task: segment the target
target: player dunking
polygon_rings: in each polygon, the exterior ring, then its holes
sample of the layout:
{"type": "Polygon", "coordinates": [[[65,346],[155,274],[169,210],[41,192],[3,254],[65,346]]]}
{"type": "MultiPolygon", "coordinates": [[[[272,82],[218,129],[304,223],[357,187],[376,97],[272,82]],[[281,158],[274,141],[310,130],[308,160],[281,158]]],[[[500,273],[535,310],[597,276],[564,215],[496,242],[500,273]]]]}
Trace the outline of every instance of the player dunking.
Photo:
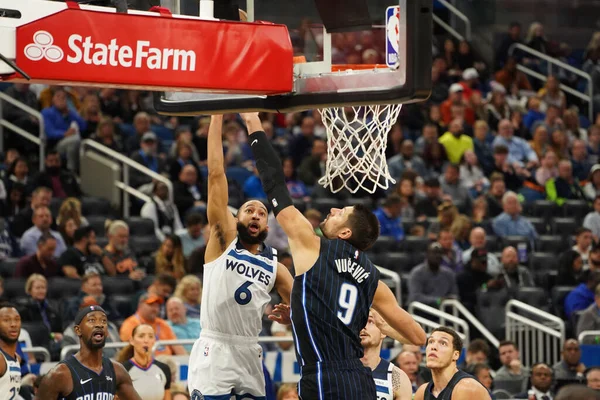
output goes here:
{"type": "Polygon", "coordinates": [[[296,276],[294,280],[291,308],[292,325],[298,362],[301,366],[301,379],[299,383],[299,394],[302,399],[376,399],[376,391],[370,368],[364,367],[361,361],[363,354],[359,333],[365,327],[371,306],[407,341],[419,345],[425,342],[426,336],[423,330],[406,311],[400,308],[392,292],[384,283],[379,281],[379,272],[364,253],[379,236],[379,224],[374,214],[364,206],[358,205],[341,209],[333,209],[321,225],[324,238],[317,237],[310,223],[294,206],[287,189],[281,162],[262,128],[258,113],[242,114],[250,134],[249,141],[264,189],[273,208],[277,220],[287,235],[294,262],[296,276]]]}
{"type": "Polygon", "coordinates": [[[427,343],[426,352],[426,365],[432,372],[432,381],[421,386],[415,394],[415,400],[491,400],[488,390],[471,375],[459,370],[456,363],[461,353],[463,346],[461,338],[453,329],[445,327],[438,327],[432,331],[427,343]]]}
{"type": "Polygon", "coordinates": [[[364,350],[364,355],[362,359],[363,364],[372,369],[377,393],[377,400],[412,400],[412,388],[411,383],[406,373],[388,361],[381,358],[380,355],[383,341],[386,336],[381,332],[386,323],[376,311],[372,310],[369,313],[368,321],[366,325],[360,333],[361,344],[364,350]]]}
{"type": "Polygon", "coordinates": [[[0,361],[0,398],[11,400],[17,398],[21,384],[21,369],[19,360],[17,354],[18,339],[21,331],[21,319],[18,311],[11,305],[4,303],[0,305],[0,350],[1,354],[0,361]]]}
{"type": "Polygon", "coordinates": [[[116,393],[120,400],[141,400],[133,386],[130,376],[122,365],[103,356],[102,352],[108,332],[108,325],[106,313],[100,306],[90,306],[80,309],[74,320],[75,325],[74,329],[80,341],[80,350],[75,354],[62,361],[47,374],[42,381],[36,395],[36,400],[54,400],[58,399],[71,400],[84,400],[91,399],[113,400],[116,393]]]}
{"type": "Polygon", "coordinates": [[[208,198],[207,211],[210,233],[205,255],[204,279],[201,309],[201,319],[202,331],[190,354],[190,372],[187,379],[193,399],[218,400],[229,399],[232,394],[240,398],[265,399],[265,383],[262,364],[262,351],[257,339],[262,327],[262,316],[270,298],[269,292],[275,287],[285,302],[289,304],[292,284],[292,278],[287,268],[277,262],[276,250],[262,244],[268,232],[267,220],[268,212],[264,204],[259,201],[248,201],[241,206],[235,219],[228,209],[228,186],[225,173],[222,140],[222,116],[212,116],[208,137],[208,198]]]}

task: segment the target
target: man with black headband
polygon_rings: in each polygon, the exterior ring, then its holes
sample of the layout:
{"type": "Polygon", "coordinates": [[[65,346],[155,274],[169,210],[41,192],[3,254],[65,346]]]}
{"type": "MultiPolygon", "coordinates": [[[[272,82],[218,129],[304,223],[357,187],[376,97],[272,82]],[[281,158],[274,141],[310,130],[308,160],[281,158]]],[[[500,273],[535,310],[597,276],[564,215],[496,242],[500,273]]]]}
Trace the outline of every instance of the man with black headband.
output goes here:
{"type": "MultiPolygon", "coordinates": [[[[269,212],[262,202],[255,200],[248,201],[241,206],[235,218],[228,208],[228,185],[224,167],[222,128],[223,116],[212,116],[208,137],[208,191],[207,212],[210,234],[206,247],[201,308],[201,331],[199,340],[194,344],[190,357],[188,381],[192,399],[219,400],[235,395],[239,398],[264,399],[266,391],[262,365],[262,351],[257,339],[261,330],[264,311],[271,298],[269,294],[274,287],[288,305],[293,280],[287,268],[278,262],[276,251],[263,243],[268,233],[267,217],[269,212]]],[[[228,131],[237,134],[239,127],[227,126],[228,131]]],[[[275,320],[279,317],[269,316],[275,320]]]]}
{"type": "Polygon", "coordinates": [[[317,236],[311,224],[293,204],[287,188],[281,162],[265,133],[257,113],[242,114],[248,128],[249,135],[248,139],[264,189],[278,221],[288,237],[296,274],[292,291],[291,316],[298,362],[301,367],[301,378],[297,388],[301,399],[376,399],[376,389],[370,368],[365,368],[360,360],[364,355],[359,333],[367,324],[371,304],[387,323],[384,334],[400,341],[421,345],[425,343],[426,335],[422,328],[408,313],[398,306],[397,300],[387,285],[379,280],[379,272],[364,252],[370,248],[379,235],[379,224],[376,216],[366,206],[358,205],[341,208],[333,208],[320,227],[324,237],[317,236]]]}
{"type": "Polygon", "coordinates": [[[12,399],[16,398],[19,392],[21,384],[21,368],[17,353],[18,338],[21,330],[21,319],[19,314],[15,307],[6,303],[0,304],[0,398],[5,399],[12,399]]]}
{"type": "Polygon", "coordinates": [[[99,306],[90,306],[80,309],[74,320],[74,330],[80,340],[80,351],[62,361],[45,376],[36,395],[36,400],[55,400],[59,398],[66,400],[88,399],[100,399],[113,400],[116,393],[120,400],[142,400],[134,389],[130,377],[122,365],[103,356],[102,352],[108,332],[108,321],[105,311],[99,306]]]}

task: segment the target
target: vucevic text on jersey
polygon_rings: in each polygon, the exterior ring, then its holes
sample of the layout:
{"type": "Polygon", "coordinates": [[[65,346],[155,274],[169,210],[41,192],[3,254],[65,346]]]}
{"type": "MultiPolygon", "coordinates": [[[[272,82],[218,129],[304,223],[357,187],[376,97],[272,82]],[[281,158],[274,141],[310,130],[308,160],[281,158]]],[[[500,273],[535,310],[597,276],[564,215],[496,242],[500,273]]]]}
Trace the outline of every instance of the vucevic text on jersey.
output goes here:
{"type": "Polygon", "coordinates": [[[97,392],[99,393],[87,394],[82,396],[78,396],[76,400],[112,400],[114,399],[114,395],[109,393],[103,392],[97,392]]]}

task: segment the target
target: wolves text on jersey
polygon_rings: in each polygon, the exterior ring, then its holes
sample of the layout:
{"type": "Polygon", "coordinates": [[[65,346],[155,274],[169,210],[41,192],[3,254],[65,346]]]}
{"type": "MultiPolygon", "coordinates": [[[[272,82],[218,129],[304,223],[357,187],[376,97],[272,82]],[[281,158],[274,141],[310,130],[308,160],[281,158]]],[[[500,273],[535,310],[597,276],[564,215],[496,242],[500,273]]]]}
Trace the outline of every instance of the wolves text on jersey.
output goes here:
{"type": "Polygon", "coordinates": [[[365,271],[365,269],[350,258],[345,259],[336,259],[335,262],[337,269],[338,273],[350,273],[353,278],[357,283],[361,283],[369,277],[370,273],[365,271]]]}
{"type": "Polygon", "coordinates": [[[268,286],[270,282],[271,276],[265,273],[258,267],[248,265],[240,261],[227,259],[226,262],[226,269],[234,271],[241,275],[258,282],[262,283],[266,286],[268,286]]]}

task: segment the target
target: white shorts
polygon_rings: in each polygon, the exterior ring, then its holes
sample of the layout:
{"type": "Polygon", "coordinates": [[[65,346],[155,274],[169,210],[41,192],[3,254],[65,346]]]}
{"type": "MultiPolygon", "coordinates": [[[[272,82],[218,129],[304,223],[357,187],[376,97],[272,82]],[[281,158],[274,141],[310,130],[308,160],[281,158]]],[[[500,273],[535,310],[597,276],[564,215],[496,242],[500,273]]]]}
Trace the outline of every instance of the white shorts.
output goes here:
{"type": "Polygon", "coordinates": [[[216,400],[227,400],[234,395],[236,399],[265,399],[265,382],[262,363],[263,359],[261,347],[258,343],[257,338],[250,338],[224,334],[203,329],[199,338],[195,343],[189,358],[188,387],[193,399],[216,400]]]}

